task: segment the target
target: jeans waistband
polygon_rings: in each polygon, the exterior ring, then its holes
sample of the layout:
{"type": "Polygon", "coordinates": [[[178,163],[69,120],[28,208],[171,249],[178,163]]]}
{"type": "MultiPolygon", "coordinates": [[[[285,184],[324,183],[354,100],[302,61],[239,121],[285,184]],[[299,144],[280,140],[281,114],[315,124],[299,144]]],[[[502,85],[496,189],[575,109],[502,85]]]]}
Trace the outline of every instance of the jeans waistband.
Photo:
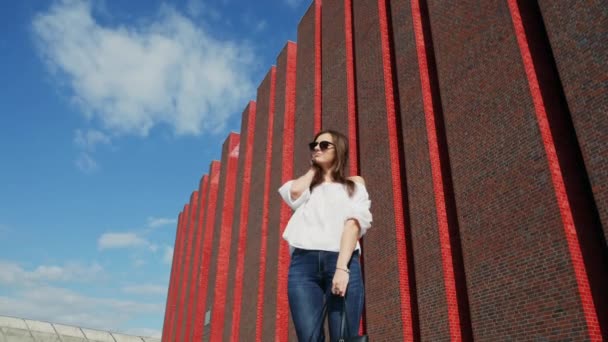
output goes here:
{"type": "MultiPolygon", "coordinates": [[[[308,253],[318,252],[319,254],[320,252],[327,253],[332,253],[339,254],[339,252],[322,250],[314,250],[298,248],[296,246],[293,253],[301,252],[308,253]]],[[[358,249],[357,249],[353,251],[352,256],[357,256],[360,254],[360,250],[358,249]]]]}

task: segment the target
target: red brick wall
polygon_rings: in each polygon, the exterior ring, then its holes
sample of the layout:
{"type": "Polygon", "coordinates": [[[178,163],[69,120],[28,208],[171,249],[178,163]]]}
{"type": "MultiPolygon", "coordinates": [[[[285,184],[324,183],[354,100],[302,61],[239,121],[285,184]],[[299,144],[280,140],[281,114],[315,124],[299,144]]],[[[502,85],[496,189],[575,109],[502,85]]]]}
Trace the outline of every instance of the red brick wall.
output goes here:
{"type": "Polygon", "coordinates": [[[184,252],[183,261],[183,267],[182,271],[183,277],[178,309],[179,310],[177,318],[179,324],[178,329],[178,339],[185,339],[189,334],[189,324],[188,309],[191,305],[191,298],[189,298],[190,288],[193,281],[192,274],[193,254],[194,251],[193,246],[195,239],[195,233],[197,224],[198,204],[198,191],[194,191],[191,195],[189,204],[190,208],[188,215],[187,228],[187,233],[185,237],[185,244],[183,248],[184,252]]]}
{"type": "Polygon", "coordinates": [[[310,166],[308,145],[315,133],[315,128],[321,127],[321,107],[317,105],[321,103],[321,85],[316,78],[321,76],[321,60],[314,54],[321,48],[320,34],[316,34],[321,26],[320,0],[316,0],[304,15],[298,27],[298,40],[296,78],[296,105],[294,139],[294,175],[300,175],[306,172],[310,166]]]}
{"type": "Polygon", "coordinates": [[[182,327],[183,319],[183,315],[179,315],[183,307],[181,299],[183,293],[184,279],[184,259],[187,242],[187,238],[189,225],[190,211],[190,204],[186,204],[183,209],[182,213],[180,226],[178,229],[178,237],[179,241],[176,244],[174,256],[175,262],[174,266],[176,274],[174,281],[174,298],[172,301],[172,320],[170,332],[170,340],[178,340],[183,331],[182,327]]]}
{"type": "Polygon", "coordinates": [[[182,229],[182,223],[183,211],[179,213],[177,221],[176,236],[173,253],[171,270],[166,304],[165,311],[165,315],[163,327],[162,340],[167,341],[172,339],[173,329],[174,323],[173,319],[175,310],[175,305],[174,300],[177,281],[176,282],[177,272],[176,262],[177,260],[177,252],[180,248],[182,229]]]}
{"type": "Polygon", "coordinates": [[[244,253],[247,231],[247,222],[251,175],[252,151],[255,124],[256,103],[251,101],[246,108],[242,115],[241,132],[241,138],[239,148],[239,154],[237,174],[237,186],[235,192],[235,200],[232,241],[230,248],[230,263],[228,273],[228,285],[230,290],[227,293],[227,297],[225,306],[228,311],[225,317],[224,331],[222,340],[230,340],[232,335],[237,341],[240,323],[242,294],[243,289],[244,253]]]}
{"type": "MultiPolygon", "coordinates": [[[[207,228],[212,230],[210,242],[211,248],[205,252],[209,253],[207,270],[209,275],[203,279],[207,284],[207,289],[204,312],[207,316],[208,312],[213,322],[213,305],[215,300],[218,259],[222,229],[222,214],[224,210],[224,199],[226,195],[225,191],[228,175],[228,164],[219,162],[219,171],[217,183],[217,195],[215,211],[210,210],[208,214],[213,219],[207,228]]],[[[204,330],[203,341],[210,341],[212,329],[212,325],[207,325],[204,330]]],[[[222,157],[227,156],[230,143],[230,139],[228,137],[224,142],[222,149],[222,157]]]]}
{"type": "Polygon", "coordinates": [[[190,275],[189,291],[187,299],[187,313],[185,317],[186,323],[185,329],[186,339],[191,341],[194,331],[194,327],[197,321],[196,309],[199,286],[198,287],[201,264],[202,248],[202,244],[204,233],[204,217],[207,206],[207,201],[209,182],[209,177],[206,173],[200,180],[198,193],[199,197],[197,209],[195,230],[193,234],[193,250],[191,274],[190,275]]]}
{"type": "MultiPolygon", "coordinates": [[[[295,341],[294,329],[286,315],[287,244],[279,237],[290,213],[276,192],[281,183],[306,171],[309,166],[307,144],[318,129],[336,129],[350,136],[352,149],[350,171],[364,176],[372,200],[373,226],[364,239],[366,332],[373,341],[502,340],[608,340],[608,223],[608,115],[607,62],[608,4],[597,0],[581,3],[505,0],[472,1],[468,0],[347,0],[327,1],[314,0],[298,24],[298,45],[289,41],[258,88],[257,102],[250,102],[243,113],[240,151],[231,214],[225,212],[226,181],[216,183],[220,196],[211,196],[212,180],[206,194],[200,187],[198,203],[212,210],[211,233],[188,227],[189,207],[197,207],[194,199],[180,215],[163,335],[165,341],[179,340],[180,310],[188,317],[191,307],[221,305],[205,332],[216,331],[210,340],[241,341],[295,341]],[[214,234],[188,253],[188,228],[193,240],[214,234]],[[198,277],[197,283],[187,285],[184,293],[193,303],[180,303],[180,287],[198,277]],[[231,215],[230,236],[221,244],[225,217],[231,215]],[[188,296],[193,287],[206,290],[204,295],[188,296]],[[196,248],[201,248],[200,270],[196,269],[196,248]]],[[[228,173],[225,160],[217,171],[224,180],[228,173]]],[[[194,333],[189,340],[199,341],[203,336],[194,333]]]]}
{"type": "Polygon", "coordinates": [[[410,286],[413,269],[408,253],[409,245],[405,240],[408,233],[407,218],[403,209],[403,185],[402,178],[403,168],[400,162],[396,122],[392,76],[388,46],[386,11],[380,13],[380,8],[385,1],[354,1],[353,6],[357,109],[359,130],[359,143],[360,163],[361,174],[365,179],[372,203],[372,211],[374,215],[373,230],[365,238],[365,270],[367,333],[373,336],[383,336],[388,340],[410,340],[414,338],[412,306],[414,300],[410,286]],[[381,276],[374,274],[374,270],[382,270],[381,276]],[[387,312],[394,319],[387,319],[387,312]]]}
{"type": "MultiPolygon", "coordinates": [[[[226,294],[229,288],[228,276],[230,259],[230,246],[232,241],[233,229],[233,224],[237,168],[239,153],[239,134],[232,132],[225,141],[222,156],[222,165],[226,165],[224,181],[219,183],[223,186],[223,201],[221,204],[221,216],[219,219],[219,237],[217,258],[215,272],[216,272],[215,283],[213,287],[214,294],[213,299],[211,321],[211,341],[217,341],[222,339],[226,315],[226,294]]],[[[227,315],[232,315],[229,311],[227,315]]]]}
{"type": "Polygon", "coordinates": [[[286,295],[287,283],[287,273],[289,262],[289,253],[281,237],[286,221],[281,215],[285,205],[281,201],[277,201],[278,194],[277,190],[282,184],[284,178],[293,178],[293,124],[294,116],[296,45],[292,42],[288,42],[279,55],[277,59],[275,102],[275,107],[273,123],[271,168],[270,173],[267,248],[267,261],[264,297],[264,315],[262,336],[276,336],[283,340],[287,339],[289,316],[289,309],[286,295]],[[285,156],[284,150],[291,147],[291,151],[285,156]]]}
{"type": "Polygon", "coordinates": [[[348,110],[347,106],[348,96],[348,91],[346,79],[346,70],[347,66],[346,59],[345,29],[344,22],[345,17],[344,12],[344,1],[326,1],[322,8],[322,80],[322,129],[332,129],[337,130],[346,134],[348,126],[348,110]]]}
{"type": "Polygon", "coordinates": [[[204,324],[205,320],[207,304],[207,290],[210,285],[209,280],[209,270],[211,262],[211,252],[213,240],[215,213],[217,205],[217,200],[220,166],[220,161],[212,161],[208,171],[209,178],[206,197],[206,202],[205,213],[203,218],[202,239],[200,261],[196,261],[201,265],[198,271],[197,281],[195,285],[197,289],[194,301],[196,309],[193,319],[194,320],[192,336],[192,340],[201,341],[205,335],[209,334],[209,326],[204,324]]]}
{"type": "Polygon", "coordinates": [[[271,102],[275,99],[271,98],[271,90],[275,81],[276,68],[273,66],[269,71],[258,89],[258,94],[256,103],[256,117],[251,170],[251,184],[249,200],[249,209],[243,281],[244,285],[242,293],[240,330],[239,335],[242,341],[255,339],[256,333],[261,328],[262,318],[259,311],[264,303],[259,301],[258,293],[264,289],[259,283],[262,267],[261,263],[265,262],[265,254],[261,253],[261,248],[267,237],[263,232],[263,222],[265,178],[267,154],[268,143],[269,129],[269,124],[272,119],[271,102]]]}
{"type": "Polygon", "coordinates": [[[608,151],[603,143],[608,140],[608,97],[605,96],[607,87],[605,77],[608,73],[608,64],[605,57],[608,53],[606,38],[608,34],[608,15],[605,2],[598,0],[572,4],[558,1],[539,1],[539,5],[553,53],[567,102],[572,118],[593,192],[593,196],[601,217],[604,239],[608,239],[608,151]],[[604,80],[600,80],[603,74],[604,80]]]}

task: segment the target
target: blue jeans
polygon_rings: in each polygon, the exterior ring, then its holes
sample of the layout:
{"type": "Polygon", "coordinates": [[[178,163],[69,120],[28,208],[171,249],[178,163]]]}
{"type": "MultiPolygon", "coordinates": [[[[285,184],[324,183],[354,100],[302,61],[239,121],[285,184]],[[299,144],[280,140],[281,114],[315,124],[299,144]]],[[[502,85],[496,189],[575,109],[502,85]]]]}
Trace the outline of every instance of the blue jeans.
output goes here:
{"type": "MultiPolygon", "coordinates": [[[[330,341],[335,341],[339,338],[341,322],[341,315],[345,298],[331,294],[332,283],[338,256],[337,252],[314,250],[295,249],[291,257],[288,279],[288,296],[291,314],[299,342],[320,341],[325,341],[325,336],[322,328],[323,324],[321,317],[324,304],[327,300],[328,321],[330,336],[330,341]]],[[[350,275],[346,293],[346,303],[349,331],[352,336],[357,335],[363,308],[364,292],[359,256],[359,251],[355,251],[349,262],[350,275]]]]}

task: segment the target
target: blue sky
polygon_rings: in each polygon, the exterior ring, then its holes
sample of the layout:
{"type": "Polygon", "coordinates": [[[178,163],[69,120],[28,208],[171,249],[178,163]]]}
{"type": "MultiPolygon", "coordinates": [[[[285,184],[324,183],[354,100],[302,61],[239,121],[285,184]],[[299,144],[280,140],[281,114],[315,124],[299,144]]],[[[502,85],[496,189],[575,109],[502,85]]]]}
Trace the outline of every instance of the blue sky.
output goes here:
{"type": "Polygon", "coordinates": [[[239,131],[241,113],[287,40],[296,40],[297,25],[310,0],[190,0],[174,1],[64,0],[48,1],[0,1],[0,163],[0,314],[143,335],[160,337],[177,216],[212,160],[221,158],[221,144],[231,130],[239,131]]]}

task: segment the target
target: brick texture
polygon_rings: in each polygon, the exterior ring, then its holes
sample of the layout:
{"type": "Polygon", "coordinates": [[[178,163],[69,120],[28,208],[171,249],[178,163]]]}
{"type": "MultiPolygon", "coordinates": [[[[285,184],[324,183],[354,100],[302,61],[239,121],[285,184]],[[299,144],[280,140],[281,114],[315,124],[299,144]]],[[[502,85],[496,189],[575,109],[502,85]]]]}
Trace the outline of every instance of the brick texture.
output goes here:
{"type": "Polygon", "coordinates": [[[257,329],[262,327],[257,325],[262,322],[263,317],[259,317],[258,308],[259,303],[258,292],[264,288],[260,286],[261,254],[261,248],[266,237],[262,234],[264,203],[264,197],[267,146],[268,146],[269,127],[271,103],[271,90],[274,79],[275,67],[273,66],[267,74],[258,89],[254,140],[252,153],[251,182],[249,202],[249,210],[247,222],[247,239],[245,251],[245,266],[243,278],[244,286],[242,294],[241,319],[239,336],[241,340],[255,340],[257,329]]]}
{"type": "Polygon", "coordinates": [[[175,279],[177,271],[175,265],[176,259],[175,255],[179,247],[178,243],[181,230],[182,211],[178,215],[176,232],[176,236],[174,246],[172,261],[172,266],[170,276],[165,310],[165,314],[162,335],[162,340],[165,341],[169,340],[173,318],[173,293],[175,289],[175,279]]]}
{"type": "Polygon", "coordinates": [[[191,284],[193,279],[192,275],[193,253],[193,247],[195,239],[196,222],[198,211],[198,200],[199,196],[198,191],[193,191],[190,197],[190,210],[187,223],[187,234],[185,238],[183,274],[183,285],[181,289],[182,290],[179,306],[179,314],[178,319],[181,323],[179,336],[179,340],[185,340],[189,334],[189,324],[190,318],[187,314],[191,303],[189,299],[190,287],[195,286],[191,284]]]}
{"type": "Polygon", "coordinates": [[[536,117],[546,154],[552,182],[561,217],[565,237],[568,247],[587,325],[589,336],[592,340],[601,340],[600,319],[604,321],[608,320],[597,313],[608,311],[608,296],[605,289],[608,285],[608,278],[605,272],[606,259],[601,256],[606,250],[597,210],[592,200],[592,194],[572,125],[557,71],[551,55],[549,43],[542,25],[543,21],[538,7],[526,2],[509,1],[509,7],[530,91],[534,105],[536,117]]]}
{"type": "Polygon", "coordinates": [[[174,313],[173,314],[173,321],[171,331],[171,340],[179,340],[183,330],[183,314],[181,314],[183,306],[182,298],[184,285],[184,276],[185,252],[187,244],[187,239],[189,226],[190,212],[190,205],[189,203],[184,206],[182,218],[182,228],[181,226],[182,233],[180,237],[179,247],[177,255],[176,267],[177,273],[175,281],[175,288],[173,306],[174,313]]]}
{"type": "Polygon", "coordinates": [[[349,171],[364,176],[372,202],[373,226],[363,240],[366,294],[364,331],[374,341],[608,341],[608,187],[608,113],[606,46],[608,3],[596,0],[579,3],[554,1],[488,0],[368,0],[312,1],[298,25],[297,44],[288,42],[258,88],[257,102],[249,102],[242,114],[239,155],[230,168],[225,145],[222,164],[214,161],[198,187],[198,198],[192,197],[179,216],[162,337],[163,341],[296,341],[287,301],[288,250],[280,235],[292,213],[275,191],[284,182],[302,175],[309,167],[310,155],[307,144],[321,127],[347,133],[351,149],[349,171]],[[211,326],[202,324],[207,310],[212,310],[211,326]]]}
{"type": "Polygon", "coordinates": [[[410,282],[412,269],[411,260],[407,255],[406,230],[406,216],[403,210],[402,167],[399,162],[399,150],[396,126],[395,107],[393,97],[391,62],[388,52],[388,31],[385,1],[353,1],[353,19],[355,54],[356,88],[359,134],[360,164],[361,174],[365,179],[372,203],[374,218],[373,226],[365,237],[365,270],[367,332],[379,339],[388,341],[401,340],[410,340],[414,339],[412,305],[410,282]],[[382,270],[382,276],[373,276],[369,270],[382,270]],[[393,319],[386,320],[386,314],[390,315],[393,319]]]}
{"type": "MultiPolygon", "coordinates": [[[[208,215],[214,216],[213,221],[211,237],[210,241],[211,247],[209,251],[208,268],[208,273],[206,278],[207,286],[205,313],[210,313],[212,321],[213,319],[213,305],[215,301],[216,289],[216,281],[218,274],[217,270],[218,266],[218,258],[222,228],[221,224],[223,211],[224,199],[226,195],[225,191],[228,173],[227,170],[228,165],[220,162],[217,185],[218,187],[215,211],[210,211],[208,215]]],[[[204,329],[203,341],[211,341],[212,323],[209,329],[204,329]]],[[[228,149],[227,144],[225,141],[223,150],[228,149]]]]}
{"type": "Polygon", "coordinates": [[[567,102],[588,173],[595,201],[600,214],[605,239],[608,239],[608,150],[604,144],[608,139],[608,85],[606,78],[608,74],[608,64],[605,57],[608,53],[606,38],[608,34],[608,12],[605,1],[597,0],[572,4],[556,1],[538,1],[557,67],[567,102]]]}
{"type": "Polygon", "coordinates": [[[400,114],[403,145],[403,156],[405,167],[406,196],[409,204],[409,224],[411,230],[413,261],[415,265],[415,278],[420,335],[421,340],[448,340],[450,335],[445,290],[442,271],[442,261],[436,210],[423,102],[423,95],[420,78],[420,67],[418,63],[416,39],[413,20],[412,5],[405,1],[390,1],[396,79],[397,85],[397,107],[400,114]]]}
{"type": "Polygon", "coordinates": [[[270,172],[268,222],[267,249],[267,259],[265,290],[263,336],[275,336],[276,341],[286,341],[288,337],[289,310],[287,299],[287,275],[289,260],[288,247],[281,237],[283,229],[286,224],[285,215],[285,205],[278,195],[277,191],[286,177],[291,178],[293,168],[293,133],[295,90],[295,69],[296,47],[295,43],[288,42],[279,55],[277,59],[275,102],[275,107],[273,123],[271,167],[270,172]],[[285,152],[286,148],[289,153],[285,152]]]}
{"type": "Polygon", "coordinates": [[[225,181],[220,183],[224,187],[221,189],[223,193],[221,205],[221,214],[219,224],[220,228],[219,235],[215,285],[214,288],[214,299],[211,319],[214,323],[211,327],[211,341],[217,341],[222,339],[225,322],[226,311],[226,293],[228,290],[228,277],[230,258],[230,248],[233,232],[233,223],[237,166],[239,153],[239,133],[230,133],[224,144],[222,156],[222,165],[226,165],[224,177],[225,181]]]}
{"type": "Polygon", "coordinates": [[[474,338],[482,340],[504,339],[525,340],[536,334],[556,339],[584,339],[586,335],[584,316],[578,301],[577,288],[551,181],[548,165],[524,71],[507,3],[502,1],[472,2],[429,2],[429,12],[450,157],[463,246],[474,338]],[[519,326],[523,320],[532,330],[522,330],[519,326]]]}
{"type": "Polygon", "coordinates": [[[196,296],[196,306],[195,319],[192,337],[192,340],[197,341],[203,340],[205,334],[209,335],[209,325],[205,323],[205,318],[207,311],[207,299],[208,287],[212,286],[209,280],[209,271],[211,263],[211,252],[214,235],[215,210],[216,212],[220,167],[220,161],[212,161],[209,170],[209,182],[204,220],[204,224],[202,246],[202,253],[200,261],[200,267],[198,275],[197,284],[198,292],[196,296]]]}
{"type": "Polygon", "coordinates": [[[204,216],[207,205],[207,201],[209,181],[209,177],[205,174],[200,180],[198,193],[199,197],[197,208],[195,228],[193,236],[193,257],[189,288],[188,298],[187,296],[188,308],[186,318],[186,327],[185,340],[191,341],[193,336],[194,326],[196,323],[196,307],[198,292],[198,279],[200,272],[200,266],[202,251],[202,243],[204,231],[204,216]]]}
{"type": "Polygon", "coordinates": [[[348,130],[348,110],[347,106],[348,94],[346,71],[347,67],[346,58],[345,27],[345,17],[344,13],[345,1],[327,1],[322,8],[322,91],[322,129],[331,129],[346,133],[348,130]]]}
{"type": "Polygon", "coordinates": [[[235,201],[233,225],[233,234],[230,249],[230,264],[228,274],[228,282],[229,286],[227,294],[226,307],[228,311],[225,317],[226,325],[225,323],[222,341],[238,340],[243,284],[244,250],[246,241],[249,191],[251,178],[252,146],[253,142],[256,105],[254,101],[250,101],[244,111],[242,116],[237,175],[237,184],[235,192],[235,201]]]}
{"type": "Polygon", "coordinates": [[[296,105],[294,139],[294,174],[298,176],[306,172],[310,166],[310,153],[308,149],[307,143],[311,141],[315,133],[321,126],[321,114],[320,107],[316,108],[314,103],[321,103],[321,85],[315,81],[316,74],[320,75],[321,69],[320,59],[315,59],[315,52],[321,44],[317,39],[318,34],[314,33],[322,26],[317,21],[321,18],[319,6],[316,4],[321,2],[316,0],[308,9],[298,26],[298,40],[296,78],[296,105]]]}
{"type": "Polygon", "coordinates": [[[269,89],[268,120],[266,142],[266,148],[264,160],[264,177],[260,240],[259,252],[260,252],[257,301],[256,320],[256,331],[255,340],[259,342],[263,339],[263,334],[264,324],[270,320],[274,321],[274,317],[266,315],[265,318],[266,299],[269,299],[269,304],[276,308],[276,299],[273,292],[276,279],[276,273],[269,281],[271,285],[269,290],[266,284],[267,268],[274,266],[277,246],[274,239],[274,234],[270,237],[269,230],[269,213],[270,189],[272,165],[275,110],[276,78],[276,67],[272,67],[269,73],[269,89]],[[269,237],[272,244],[269,248],[269,237]]]}

